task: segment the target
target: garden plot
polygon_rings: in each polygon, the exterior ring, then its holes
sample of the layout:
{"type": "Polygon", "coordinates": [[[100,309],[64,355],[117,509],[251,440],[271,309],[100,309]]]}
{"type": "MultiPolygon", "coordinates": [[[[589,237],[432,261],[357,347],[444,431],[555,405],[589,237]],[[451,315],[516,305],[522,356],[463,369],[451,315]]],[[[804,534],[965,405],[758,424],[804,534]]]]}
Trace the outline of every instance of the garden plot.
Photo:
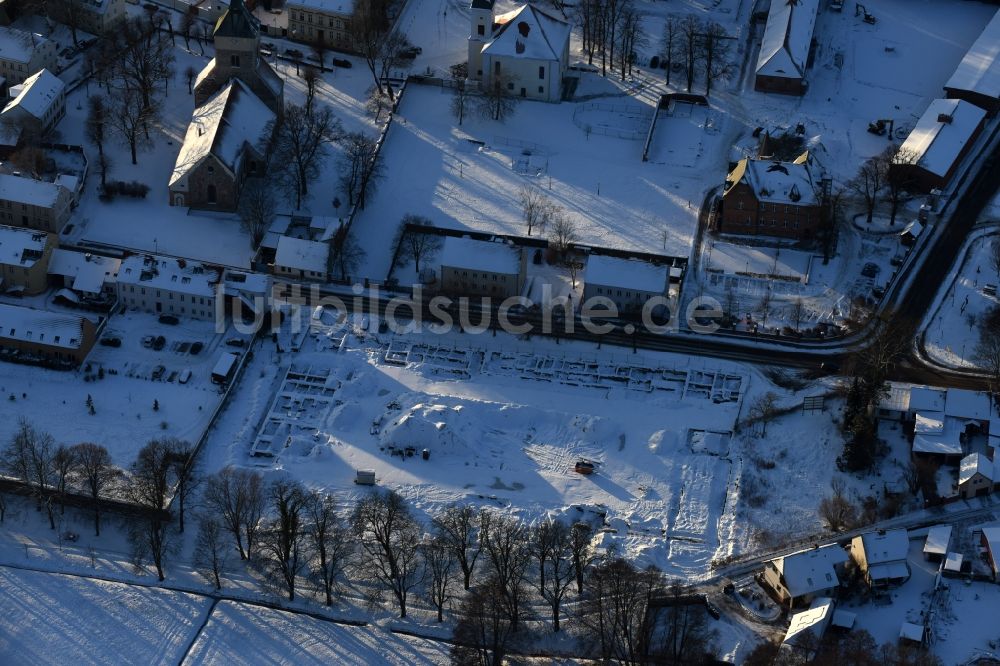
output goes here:
{"type": "Polygon", "coordinates": [[[200,438],[221,398],[219,387],[210,381],[211,371],[221,354],[233,350],[223,342],[239,335],[231,331],[216,333],[213,322],[184,319],[177,327],[158,324],[155,314],[130,313],[111,317],[103,336],[117,336],[123,341],[119,348],[96,344],[83,367],[71,373],[4,363],[0,386],[7,418],[0,422],[0,441],[8,441],[22,417],[54,437],[56,442],[72,445],[86,440],[106,446],[116,463],[125,466],[132,462],[138,449],[151,438],[174,437],[193,442],[200,438]],[[146,346],[143,342],[160,335],[165,339],[161,350],[146,346]],[[180,381],[185,370],[190,371],[190,377],[183,385],[180,381]],[[191,352],[195,343],[202,346],[196,355],[191,352]],[[94,409],[91,414],[88,397],[94,409]]]}
{"type": "Polygon", "coordinates": [[[274,455],[283,446],[288,447],[297,437],[318,436],[317,431],[333,404],[333,397],[336,391],[336,377],[331,382],[329,370],[310,367],[302,368],[291,364],[286,370],[279,389],[275,395],[268,413],[259,429],[257,438],[251,450],[252,455],[274,455]]]}

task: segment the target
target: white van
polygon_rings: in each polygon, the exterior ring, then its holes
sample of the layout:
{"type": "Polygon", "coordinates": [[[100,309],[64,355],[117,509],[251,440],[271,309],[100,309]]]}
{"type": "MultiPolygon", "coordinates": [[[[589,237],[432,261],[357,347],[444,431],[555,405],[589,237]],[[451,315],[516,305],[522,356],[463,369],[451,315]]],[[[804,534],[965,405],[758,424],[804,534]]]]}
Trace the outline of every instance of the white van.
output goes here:
{"type": "Polygon", "coordinates": [[[186,384],[190,380],[191,374],[191,370],[186,368],[179,374],[178,380],[179,384],[186,384]]]}

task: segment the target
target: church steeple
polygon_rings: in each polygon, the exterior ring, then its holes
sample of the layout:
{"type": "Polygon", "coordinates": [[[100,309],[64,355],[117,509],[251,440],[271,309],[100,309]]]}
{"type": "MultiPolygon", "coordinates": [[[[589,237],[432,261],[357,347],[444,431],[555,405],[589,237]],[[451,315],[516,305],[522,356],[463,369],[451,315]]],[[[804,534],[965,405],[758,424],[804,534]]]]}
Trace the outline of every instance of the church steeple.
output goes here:
{"type": "Polygon", "coordinates": [[[242,38],[255,40],[259,38],[259,23],[247,8],[242,0],[231,0],[228,10],[217,21],[214,32],[214,37],[242,38]]]}

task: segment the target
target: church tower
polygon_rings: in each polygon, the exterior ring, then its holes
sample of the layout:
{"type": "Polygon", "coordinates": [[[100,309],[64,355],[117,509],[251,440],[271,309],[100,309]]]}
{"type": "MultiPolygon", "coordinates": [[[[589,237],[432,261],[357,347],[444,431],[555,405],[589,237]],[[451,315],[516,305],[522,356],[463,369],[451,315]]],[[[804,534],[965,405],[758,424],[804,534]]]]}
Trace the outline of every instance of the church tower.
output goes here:
{"type": "Polygon", "coordinates": [[[482,49],[492,38],[494,18],[494,0],[472,0],[470,8],[470,18],[471,30],[468,42],[468,78],[472,80],[481,81],[483,77],[482,66],[482,49]]]}
{"type": "Polygon", "coordinates": [[[218,20],[214,29],[213,38],[215,49],[215,57],[198,76],[195,86],[195,105],[200,106],[232,79],[237,78],[247,85],[265,104],[280,116],[283,110],[283,81],[260,54],[260,29],[258,21],[241,0],[231,0],[229,8],[218,20]]]}

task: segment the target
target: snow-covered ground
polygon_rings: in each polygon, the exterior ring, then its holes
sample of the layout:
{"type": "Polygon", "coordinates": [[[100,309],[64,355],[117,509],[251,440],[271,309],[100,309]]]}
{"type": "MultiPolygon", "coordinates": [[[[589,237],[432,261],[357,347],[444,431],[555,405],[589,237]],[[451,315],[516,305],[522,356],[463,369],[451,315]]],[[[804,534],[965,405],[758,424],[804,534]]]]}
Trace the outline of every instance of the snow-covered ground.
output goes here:
{"type": "Polygon", "coordinates": [[[390,174],[351,229],[367,252],[366,275],[382,280],[388,273],[392,256],[392,240],[401,219],[407,212],[429,217],[436,226],[526,236],[518,193],[526,183],[535,186],[570,215],[581,243],[687,256],[704,190],[701,170],[725,169],[719,134],[704,133],[704,144],[713,146],[695,161],[699,170],[641,162],[642,142],[591,133],[573,122],[574,103],[551,104],[529,101],[520,101],[513,116],[504,123],[468,116],[461,127],[456,127],[448,109],[452,98],[450,89],[410,84],[407,88],[382,154],[390,174]]]}
{"type": "Polygon", "coordinates": [[[397,635],[375,626],[359,627],[337,624],[306,616],[224,600],[213,607],[211,597],[125,583],[103,581],[79,576],[21,570],[0,566],[0,604],[5,611],[0,618],[0,650],[5,664],[240,664],[448,664],[448,644],[397,635]]]}
{"type": "Polygon", "coordinates": [[[124,467],[131,463],[137,450],[151,438],[174,437],[194,442],[200,438],[220,398],[219,387],[211,383],[210,372],[225,348],[223,341],[236,334],[216,333],[213,322],[184,319],[178,326],[161,326],[153,314],[130,313],[112,317],[105,332],[122,337],[122,348],[95,345],[83,368],[70,373],[5,363],[0,378],[0,395],[3,399],[5,417],[0,423],[0,442],[9,441],[22,417],[54,437],[57,442],[70,445],[82,442],[94,442],[107,447],[116,463],[124,467]],[[164,335],[166,346],[159,352],[143,347],[142,340],[146,335],[164,335]],[[186,351],[192,342],[201,342],[205,347],[195,356],[186,351]],[[191,370],[191,379],[183,386],[177,380],[184,369],[191,370]],[[153,380],[151,374],[158,365],[164,368],[162,379],[153,380]],[[92,398],[95,414],[89,414],[87,396],[92,398]]]}
{"type": "Polygon", "coordinates": [[[330,664],[357,665],[383,664],[396,666],[439,665],[450,663],[448,644],[401,636],[375,627],[357,627],[335,624],[305,616],[232,602],[223,601],[217,605],[202,632],[198,636],[183,664],[330,664]]]}
{"type": "Polygon", "coordinates": [[[979,322],[986,313],[1000,304],[996,291],[1000,282],[1000,278],[991,264],[990,255],[995,244],[1000,243],[1000,237],[994,227],[988,227],[974,232],[958,256],[957,265],[953,269],[923,324],[925,348],[930,359],[939,364],[952,367],[977,368],[976,349],[979,339],[979,322]],[[987,290],[991,285],[994,293],[990,294],[987,290]]]}
{"type": "Polygon", "coordinates": [[[6,664],[177,664],[210,608],[211,600],[205,597],[172,591],[51,573],[42,573],[0,567],[0,606],[5,610],[0,616],[0,651],[6,664]]]}

